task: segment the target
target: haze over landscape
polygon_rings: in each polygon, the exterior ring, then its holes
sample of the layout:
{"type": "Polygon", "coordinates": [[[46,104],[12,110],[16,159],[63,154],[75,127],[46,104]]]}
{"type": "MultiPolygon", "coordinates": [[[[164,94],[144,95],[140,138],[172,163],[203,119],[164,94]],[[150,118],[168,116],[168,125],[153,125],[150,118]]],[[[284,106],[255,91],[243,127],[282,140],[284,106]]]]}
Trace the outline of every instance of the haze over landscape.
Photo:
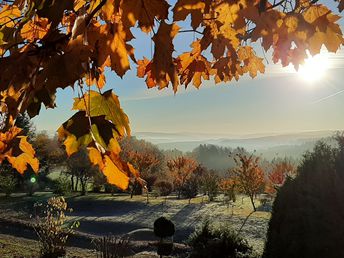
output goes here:
{"type": "MultiPolygon", "coordinates": [[[[286,68],[282,69],[280,65],[269,65],[265,74],[254,79],[244,78],[237,82],[215,85],[209,82],[199,91],[193,88],[189,88],[174,95],[172,90],[166,89],[161,91],[146,88],[144,81],[136,77],[133,70],[122,80],[109,73],[106,88],[113,88],[120,98],[122,107],[129,116],[133,135],[140,139],[144,139],[158,145],[161,149],[178,149],[182,151],[190,151],[202,143],[234,148],[240,146],[250,150],[256,150],[266,154],[269,159],[277,154],[281,156],[285,155],[300,156],[304,151],[312,148],[315,141],[321,138],[331,136],[337,131],[344,130],[344,120],[338,110],[344,109],[342,81],[341,76],[344,70],[343,50],[336,55],[325,53],[328,59],[327,71],[323,78],[311,82],[306,80],[292,68],[286,68]]],[[[57,92],[57,109],[42,110],[40,116],[33,120],[38,130],[47,130],[52,136],[58,127],[74,113],[71,109],[72,105],[72,96],[76,97],[77,93],[69,89],[57,92]]]]}

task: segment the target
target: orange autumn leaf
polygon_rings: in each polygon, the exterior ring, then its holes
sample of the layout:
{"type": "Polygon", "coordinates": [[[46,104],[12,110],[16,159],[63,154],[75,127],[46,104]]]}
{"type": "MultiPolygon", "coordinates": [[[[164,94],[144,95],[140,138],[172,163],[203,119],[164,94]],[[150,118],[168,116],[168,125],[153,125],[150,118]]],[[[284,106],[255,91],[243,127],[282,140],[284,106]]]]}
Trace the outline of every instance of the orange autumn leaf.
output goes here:
{"type": "Polygon", "coordinates": [[[123,23],[126,28],[133,27],[138,21],[138,26],[145,32],[149,32],[153,28],[154,24],[154,19],[157,18],[161,20],[167,19],[168,15],[168,11],[169,5],[165,0],[127,0],[122,2],[121,6],[123,23]]]}
{"type": "Polygon", "coordinates": [[[155,79],[157,84],[161,88],[167,87],[169,82],[171,82],[176,93],[179,82],[176,67],[172,55],[174,48],[172,40],[175,37],[179,30],[179,26],[175,24],[167,24],[164,22],[162,22],[159,27],[157,34],[153,36],[152,40],[154,41],[155,45],[155,51],[152,64],[152,75],[155,79]]]}
{"type": "Polygon", "coordinates": [[[105,156],[105,163],[104,161],[105,166],[103,170],[104,175],[106,176],[109,183],[112,184],[113,184],[124,190],[125,188],[126,190],[129,184],[129,177],[121,171],[118,168],[108,156],[105,156]]]}
{"type": "Polygon", "coordinates": [[[31,145],[27,140],[27,136],[21,136],[22,129],[16,127],[12,127],[10,130],[5,133],[0,133],[0,164],[5,159],[7,159],[14,169],[15,168],[19,173],[23,174],[27,169],[29,164],[31,168],[32,168],[34,172],[38,172],[39,166],[39,162],[35,155],[35,151],[31,145]]]}

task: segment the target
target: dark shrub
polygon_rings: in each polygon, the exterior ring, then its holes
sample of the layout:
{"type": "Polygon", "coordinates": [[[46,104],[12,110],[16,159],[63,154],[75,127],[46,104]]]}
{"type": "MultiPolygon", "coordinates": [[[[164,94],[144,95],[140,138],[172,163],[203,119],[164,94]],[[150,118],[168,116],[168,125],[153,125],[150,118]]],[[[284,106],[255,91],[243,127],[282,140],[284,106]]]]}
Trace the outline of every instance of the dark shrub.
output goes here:
{"type": "Polygon", "coordinates": [[[201,228],[195,231],[190,237],[188,241],[192,249],[191,253],[189,257],[193,258],[250,258],[257,257],[253,252],[251,247],[247,243],[245,240],[240,237],[233,231],[228,227],[224,225],[216,228],[206,221],[201,228]]]}
{"type": "Polygon", "coordinates": [[[195,176],[193,176],[188,180],[186,181],[181,190],[181,195],[185,198],[189,199],[190,200],[195,197],[197,196],[198,192],[198,183],[199,183],[195,176]]]}
{"type": "Polygon", "coordinates": [[[61,195],[65,195],[71,192],[71,184],[70,180],[66,177],[60,177],[55,180],[54,181],[54,188],[53,193],[56,194],[61,195]]]}
{"type": "Polygon", "coordinates": [[[175,231],[175,227],[172,221],[169,220],[164,217],[161,217],[154,221],[154,234],[158,237],[160,238],[160,242],[158,243],[158,247],[157,254],[161,256],[164,255],[169,255],[172,253],[173,249],[173,241],[164,241],[164,238],[171,237],[174,235],[175,231]]]}
{"type": "Polygon", "coordinates": [[[164,217],[161,217],[154,221],[154,234],[158,237],[162,238],[169,237],[173,236],[175,232],[175,228],[173,222],[169,220],[164,217]]]}
{"type": "Polygon", "coordinates": [[[95,239],[93,242],[97,251],[97,257],[102,258],[109,258],[126,257],[133,254],[130,248],[130,238],[111,236],[113,235],[108,235],[110,236],[107,236],[95,239]]]}
{"type": "Polygon", "coordinates": [[[11,175],[0,175],[0,191],[4,193],[7,197],[11,195],[15,190],[16,188],[17,182],[16,178],[11,175]]]}
{"type": "Polygon", "coordinates": [[[105,187],[104,186],[107,182],[107,180],[103,173],[99,171],[98,171],[94,174],[93,179],[92,185],[93,187],[93,192],[98,193],[102,191],[105,187]]]}
{"type": "Polygon", "coordinates": [[[310,258],[329,258],[344,257],[344,156],[344,150],[343,137],[338,137],[340,148],[333,148],[323,143],[318,143],[312,152],[306,153],[302,162],[298,169],[298,176],[293,180],[289,179],[282,188],[278,191],[273,207],[272,214],[267,235],[267,240],[264,252],[264,258],[291,258],[295,257],[310,258]]]}
{"type": "Polygon", "coordinates": [[[167,196],[172,193],[173,186],[170,182],[164,181],[160,181],[156,183],[155,183],[154,187],[157,192],[158,192],[160,196],[167,196]]]}

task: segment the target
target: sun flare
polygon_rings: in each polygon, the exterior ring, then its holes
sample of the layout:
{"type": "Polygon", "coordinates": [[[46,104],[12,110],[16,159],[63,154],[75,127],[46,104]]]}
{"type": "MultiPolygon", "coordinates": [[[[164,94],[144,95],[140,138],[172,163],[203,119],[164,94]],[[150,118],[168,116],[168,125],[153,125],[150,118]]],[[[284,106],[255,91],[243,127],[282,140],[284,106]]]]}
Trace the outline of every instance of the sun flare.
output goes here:
{"type": "Polygon", "coordinates": [[[308,82],[313,82],[321,80],[326,74],[327,70],[329,67],[329,60],[327,55],[325,54],[319,54],[317,55],[312,57],[312,56],[306,59],[304,64],[300,66],[299,70],[298,71],[299,76],[304,80],[308,82]]]}

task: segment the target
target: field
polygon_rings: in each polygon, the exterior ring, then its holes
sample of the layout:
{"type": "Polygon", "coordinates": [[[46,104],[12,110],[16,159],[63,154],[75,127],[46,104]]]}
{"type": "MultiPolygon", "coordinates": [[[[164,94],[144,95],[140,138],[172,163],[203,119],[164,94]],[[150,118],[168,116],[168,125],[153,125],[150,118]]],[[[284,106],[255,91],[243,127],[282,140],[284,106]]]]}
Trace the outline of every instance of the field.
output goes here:
{"type": "MultiPolygon", "coordinates": [[[[223,202],[221,196],[214,202],[208,202],[207,198],[202,196],[192,199],[190,204],[188,200],[179,200],[172,196],[167,198],[159,197],[151,197],[147,205],[145,196],[135,196],[131,199],[129,195],[123,194],[112,195],[108,194],[89,194],[86,196],[71,196],[66,199],[73,212],[69,214],[70,221],[79,220],[80,226],[77,230],[82,235],[96,237],[110,234],[117,235],[129,234],[133,241],[150,241],[155,239],[151,229],[156,218],[163,216],[171,219],[174,223],[176,227],[176,231],[173,242],[184,243],[192,232],[206,220],[208,220],[217,224],[224,223],[236,230],[238,230],[247,216],[251,213],[252,209],[248,198],[239,196],[234,204],[228,205],[223,202]]],[[[1,213],[0,218],[5,221],[9,219],[18,221],[24,223],[30,221],[30,217],[33,213],[33,204],[38,201],[43,201],[50,197],[51,193],[37,193],[32,197],[28,197],[22,194],[18,194],[8,198],[0,196],[0,205],[1,213]]],[[[270,215],[266,206],[263,210],[261,206],[259,210],[249,217],[240,234],[247,239],[249,243],[258,252],[262,252],[264,245],[265,235],[270,215]]],[[[21,230],[15,230],[8,227],[1,225],[0,229],[1,237],[1,242],[6,240],[6,234],[10,234],[19,237],[34,238],[34,234],[21,230]]],[[[74,241],[73,245],[85,248],[92,248],[83,243],[83,241],[74,241]]],[[[0,249],[1,258],[4,257],[6,248],[0,249]]],[[[259,207],[259,200],[256,201],[259,207]]],[[[22,242],[18,240],[13,242],[22,242]]]]}

